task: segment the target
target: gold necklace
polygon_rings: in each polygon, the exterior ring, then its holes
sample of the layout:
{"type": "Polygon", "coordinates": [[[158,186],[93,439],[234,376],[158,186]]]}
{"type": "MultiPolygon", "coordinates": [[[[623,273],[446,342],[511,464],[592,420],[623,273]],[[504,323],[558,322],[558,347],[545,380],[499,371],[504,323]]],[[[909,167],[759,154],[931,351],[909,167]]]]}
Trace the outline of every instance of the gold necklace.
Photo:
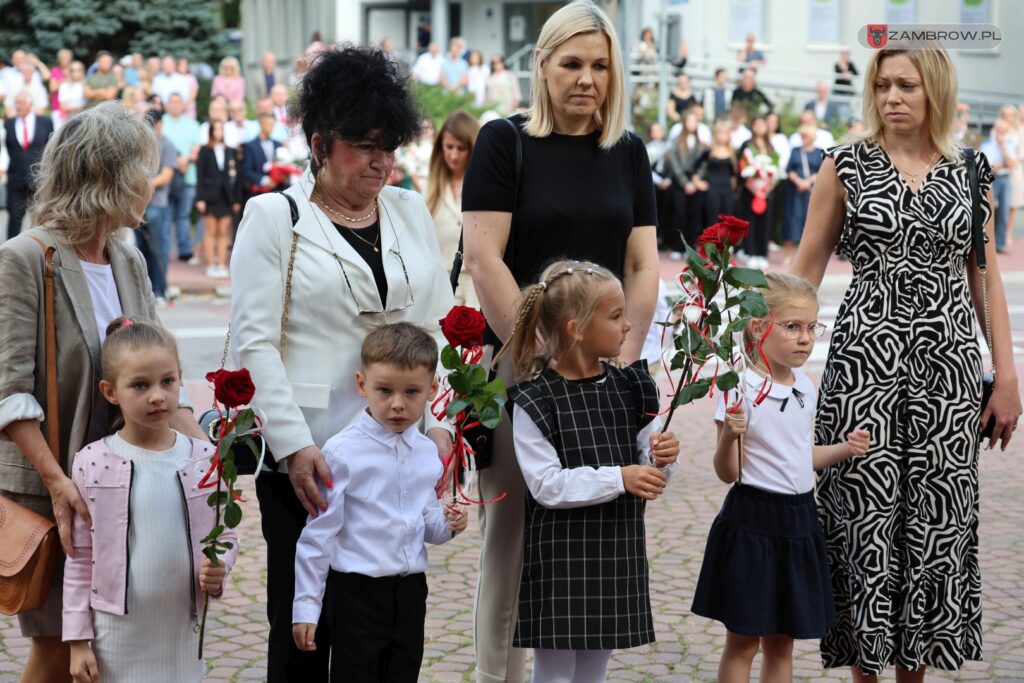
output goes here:
{"type": "Polygon", "coordinates": [[[915,174],[911,174],[904,171],[897,166],[890,153],[883,147],[893,166],[904,179],[909,181],[911,185],[918,185],[918,179],[927,174],[927,173],[932,167],[938,154],[937,152],[933,152],[933,153],[924,169],[915,174]]]}
{"type": "Polygon", "coordinates": [[[332,215],[345,221],[351,223],[356,223],[364,221],[375,215],[377,211],[377,205],[375,200],[371,209],[366,215],[359,217],[350,217],[328,206],[323,199],[322,195],[319,191],[311,197],[315,200],[320,207],[332,215]]]}
{"type": "MultiPolygon", "coordinates": [[[[346,228],[350,234],[369,246],[372,247],[374,252],[379,253],[378,243],[380,239],[380,232],[379,227],[373,243],[359,235],[356,228],[346,228]]],[[[371,225],[366,227],[372,227],[371,225]]]]}

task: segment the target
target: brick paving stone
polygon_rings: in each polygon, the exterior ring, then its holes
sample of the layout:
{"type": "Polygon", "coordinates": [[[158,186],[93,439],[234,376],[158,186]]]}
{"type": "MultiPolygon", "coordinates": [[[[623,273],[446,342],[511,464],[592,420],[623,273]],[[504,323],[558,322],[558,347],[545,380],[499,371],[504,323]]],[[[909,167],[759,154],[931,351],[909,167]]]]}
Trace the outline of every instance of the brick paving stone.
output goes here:
{"type": "MultiPolygon", "coordinates": [[[[652,601],[659,641],[653,645],[613,654],[608,681],[714,681],[724,632],[719,624],[691,615],[689,608],[708,530],[727,489],[714,476],[711,466],[714,433],[710,418],[710,400],[681,409],[673,426],[683,442],[680,471],[662,498],[649,506],[646,518],[652,582],[652,601]]],[[[1024,439],[1017,439],[1006,453],[983,451],[980,466],[981,517],[979,558],[983,577],[983,627],[986,662],[968,662],[960,672],[929,672],[928,681],[1024,681],[1024,564],[1020,560],[1020,549],[1024,544],[1024,497],[1018,492],[1024,439]]],[[[260,535],[259,511],[250,479],[242,477],[248,501],[240,531],[242,549],[224,599],[213,603],[208,620],[207,648],[210,683],[262,680],[265,675],[265,546],[260,535]]],[[[469,682],[473,671],[472,616],[479,538],[474,519],[466,533],[444,545],[430,548],[428,616],[421,681],[428,683],[469,682]]],[[[0,683],[16,683],[28,648],[13,618],[0,618],[0,683]]],[[[800,641],[794,647],[794,670],[800,683],[849,681],[845,670],[821,671],[816,643],[800,641]]],[[[758,676],[759,662],[755,660],[753,679],[758,676]]],[[[882,680],[893,681],[890,671],[882,680]]]]}

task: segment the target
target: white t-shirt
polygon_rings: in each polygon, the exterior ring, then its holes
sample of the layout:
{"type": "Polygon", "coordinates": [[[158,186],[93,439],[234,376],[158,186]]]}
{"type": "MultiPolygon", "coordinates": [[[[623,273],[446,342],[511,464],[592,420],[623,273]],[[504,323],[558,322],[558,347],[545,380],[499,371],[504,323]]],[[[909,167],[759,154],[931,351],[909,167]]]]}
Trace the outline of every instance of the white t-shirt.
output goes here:
{"type": "MultiPolygon", "coordinates": [[[[834,137],[830,131],[824,129],[818,128],[815,137],[815,147],[825,150],[835,145],[835,141],[834,137]]],[[[799,132],[795,132],[789,137],[790,148],[801,147],[803,143],[799,132]]]]}
{"type": "Polygon", "coordinates": [[[439,84],[440,80],[443,57],[439,54],[435,56],[429,52],[425,52],[417,58],[412,69],[412,75],[418,80],[425,85],[435,85],[439,84]]]}
{"type": "Polygon", "coordinates": [[[101,344],[105,341],[106,329],[110,322],[123,315],[118,293],[111,266],[80,261],[81,265],[88,283],[101,344]]]}
{"type": "MultiPolygon", "coordinates": [[[[794,383],[792,387],[773,382],[766,399],[757,408],[752,405],[765,379],[752,370],[744,370],[744,410],[747,417],[747,429],[744,438],[744,463],[741,483],[771,492],[786,494],[805,493],[814,490],[814,475],[812,455],[813,432],[816,404],[816,390],[811,380],[801,371],[794,369],[794,383]]],[[[714,420],[721,423],[725,418],[725,406],[722,393],[718,399],[714,420]]],[[[730,404],[734,396],[730,391],[730,404]]]]}

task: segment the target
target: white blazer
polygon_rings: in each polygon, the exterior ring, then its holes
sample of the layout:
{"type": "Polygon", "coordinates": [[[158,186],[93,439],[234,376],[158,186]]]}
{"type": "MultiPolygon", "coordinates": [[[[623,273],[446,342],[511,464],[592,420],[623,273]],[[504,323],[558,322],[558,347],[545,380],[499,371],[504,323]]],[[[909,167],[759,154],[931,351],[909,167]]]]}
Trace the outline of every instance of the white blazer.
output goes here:
{"type": "MultiPolygon", "coordinates": [[[[394,313],[360,314],[357,309],[382,310],[379,294],[369,266],[340,234],[321,209],[308,201],[314,177],[308,172],[286,192],[297,202],[300,217],[293,229],[287,200],[273,192],[249,199],[239,226],[230,264],[232,280],[232,354],[237,367],[247,367],[257,389],[252,403],[268,416],[263,432],[268,446],[279,460],[309,445],[323,446],[329,438],[354,422],[367,402],[356,393],[355,374],[360,368],[360,350],[363,339],[372,329],[386,322],[406,321],[422,326],[435,336],[440,349],[445,343],[438,323],[453,306],[453,296],[430,215],[420,194],[388,186],[379,193],[380,235],[388,286],[388,309],[413,304],[394,313]],[[283,299],[293,232],[299,235],[293,271],[285,359],[279,353],[283,299]]],[[[443,426],[431,417],[428,404],[426,427],[443,426]]]]}

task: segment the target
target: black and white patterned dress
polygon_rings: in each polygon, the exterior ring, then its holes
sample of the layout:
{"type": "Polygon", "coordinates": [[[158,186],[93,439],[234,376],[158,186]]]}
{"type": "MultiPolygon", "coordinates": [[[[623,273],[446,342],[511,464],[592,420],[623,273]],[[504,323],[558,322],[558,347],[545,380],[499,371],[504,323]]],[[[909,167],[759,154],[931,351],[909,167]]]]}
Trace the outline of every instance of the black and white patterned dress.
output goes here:
{"type": "MultiPolygon", "coordinates": [[[[527,491],[524,555],[514,647],[551,649],[600,650],[634,647],[655,641],[649,593],[643,499],[626,493],[608,502],[565,509],[550,509],[539,504],[527,491]]],[[[509,398],[527,413],[555,449],[563,468],[638,465],[637,435],[658,413],[658,389],[643,360],[623,369],[607,366],[605,376],[570,381],[549,368],[536,378],[509,389],[509,398]]]]}
{"type": "MultiPolygon", "coordinates": [[[[851,459],[820,472],[817,487],[820,514],[828,545],[838,623],[821,642],[823,665],[829,667],[859,665],[865,673],[878,673],[885,667],[958,669],[964,661],[981,659],[981,588],[978,561],[978,466],[981,362],[975,315],[965,273],[972,245],[970,196],[965,165],[941,159],[913,195],[882,148],[869,142],[836,147],[829,151],[847,196],[846,219],[839,247],[853,264],[855,274],[839,310],[821,386],[815,437],[818,444],[842,443],[851,429],[863,424],[871,430],[872,444],[868,455],[851,459]]],[[[982,194],[986,197],[993,177],[987,159],[978,155],[982,194]]]]}

